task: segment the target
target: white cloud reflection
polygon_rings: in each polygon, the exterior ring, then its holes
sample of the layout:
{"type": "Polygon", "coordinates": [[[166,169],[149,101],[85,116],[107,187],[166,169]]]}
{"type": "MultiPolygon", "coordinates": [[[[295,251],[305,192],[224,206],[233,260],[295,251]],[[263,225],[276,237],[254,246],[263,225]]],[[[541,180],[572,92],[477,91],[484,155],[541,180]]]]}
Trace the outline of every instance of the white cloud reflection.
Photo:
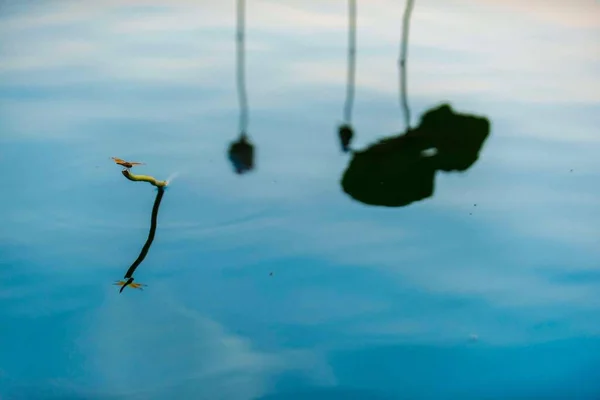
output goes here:
{"type": "MultiPolygon", "coordinates": [[[[420,60],[417,55],[410,59],[410,85],[413,96],[449,96],[467,93],[507,100],[514,98],[538,102],[569,101],[600,101],[596,66],[600,63],[599,27],[592,17],[600,13],[597,5],[590,1],[573,1],[567,6],[558,1],[520,6],[515,2],[504,3],[492,1],[482,2],[457,1],[416,4],[411,34],[411,49],[427,48],[429,61],[420,60]],[[452,65],[448,52],[470,53],[474,58],[468,62],[452,65]],[[436,57],[437,49],[445,50],[436,57]]],[[[75,2],[60,2],[34,7],[30,14],[13,17],[3,24],[2,35],[11,38],[3,44],[2,67],[5,82],[13,81],[11,74],[27,69],[32,72],[67,66],[92,68],[88,78],[95,81],[124,80],[131,82],[185,81],[189,84],[209,84],[203,77],[229,82],[232,71],[234,16],[233,3],[197,2],[129,2],[136,9],[130,10],[127,2],[98,1],[92,5],[75,2]],[[173,48],[182,50],[182,57],[162,57],[161,52],[169,53],[173,48]],[[78,40],[73,39],[71,30],[63,30],[76,23],[78,40]],[[161,5],[160,13],[144,6],[161,5]]],[[[317,84],[341,82],[340,65],[345,44],[345,8],[342,1],[315,5],[291,1],[284,2],[262,1],[248,5],[248,26],[249,64],[261,85],[285,83],[287,87],[309,83],[317,84]],[[340,56],[310,66],[305,63],[311,48],[327,48],[340,56]],[[277,73],[268,80],[260,78],[265,59],[262,52],[277,73]]],[[[387,0],[360,5],[358,77],[359,86],[395,94],[395,71],[402,4],[387,0]]]]}
{"type": "Polygon", "coordinates": [[[94,377],[93,385],[98,393],[144,399],[179,398],[194,398],[203,397],[228,400],[255,398],[267,393],[271,389],[273,375],[288,370],[304,370],[320,385],[334,384],[334,378],[323,360],[307,351],[295,350],[285,350],[278,353],[269,353],[254,349],[251,341],[226,329],[200,313],[169,300],[171,296],[159,287],[155,287],[155,294],[144,299],[134,296],[115,296],[112,290],[107,294],[107,301],[82,326],[86,327],[78,343],[79,349],[88,359],[87,369],[94,377]]]}

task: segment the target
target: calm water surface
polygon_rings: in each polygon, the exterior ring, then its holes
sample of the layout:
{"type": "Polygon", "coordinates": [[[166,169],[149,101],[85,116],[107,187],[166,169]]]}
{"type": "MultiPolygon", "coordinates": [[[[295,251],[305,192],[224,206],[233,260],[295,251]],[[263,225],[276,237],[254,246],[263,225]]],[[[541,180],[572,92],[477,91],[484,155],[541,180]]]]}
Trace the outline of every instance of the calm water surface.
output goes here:
{"type": "MultiPolygon", "coordinates": [[[[597,1],[417,0],[412,17],[408,69],[408,87],[414,127],[425,110],[448,101],[456,111],[487,116],[492,130],[474,166],[464,173],[437,173],[433,197],[399,208],[365,206],[343,193],[339,182],[351,156],[340,151],[336,136],[346,95],[347,3],[343,1],[258,0],[247,2],[246,74],[249,109],[248,132],[256,151],[255,170],[237,176],[225,153],[239,134],[235,71],[235,1],[107,1],[5,1],[0,4],[0,223],[0,399],[263,399],[597,399],[600,394],[600,5],[597,1]],[[148,286],[143,291],[113,286],[136,258],[147,237],[156,187],[126,180],[109,156],[147,163],[131,171],[164,179],[174,176],[162,200],[155,241],[134,277],[148,286]]],[[[397,60],[404,2],[376,0],[358,3],[356,92],[353,115],[357,150],[405,128],[398,100],[397,60]]]]}

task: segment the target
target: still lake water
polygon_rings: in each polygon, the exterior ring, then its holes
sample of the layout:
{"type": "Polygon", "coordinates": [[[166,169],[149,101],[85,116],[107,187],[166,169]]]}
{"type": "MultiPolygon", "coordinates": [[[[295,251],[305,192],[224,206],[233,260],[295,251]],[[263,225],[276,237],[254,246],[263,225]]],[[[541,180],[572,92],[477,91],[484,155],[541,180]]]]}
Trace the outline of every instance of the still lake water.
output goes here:
{"type": "MultiPolygon", "coordinates": [[[[600,387],[600,5],[597,1],[416,0],[411,22],[407,83],[414,127],[424,111],[447,101],[456,111],[489,117],[492,129],[476,163],[465,173],[437,173],[433,197],[398,208],[367,206],[348,197],[339,184],[351,156],[340,151],[337,136],[346,94],[347,3],[343,1],[248,1],[246,13],[246,76],[250,115],[248,133],[257,153],[253,172],[235,175],[225,151],[239,135],[235,48],[236,4],[232,1],[107,0],[103,1],[5,1],[0,4],[0,251],[0,399],[240,399],[599,399],[600,387]],[[162,200],[155,240],[135,275],[145,291],[114,286],[138,255],[147,237],[156,187],[126,180],[111,156],[147,163],[131,171],[171,180],[162,200]]],[[[354,147],[358,149],[405,129],[399,104],[397,60],[404,2],[373,0],[358,3],[356,95],[353,111],[354,147]]]]}

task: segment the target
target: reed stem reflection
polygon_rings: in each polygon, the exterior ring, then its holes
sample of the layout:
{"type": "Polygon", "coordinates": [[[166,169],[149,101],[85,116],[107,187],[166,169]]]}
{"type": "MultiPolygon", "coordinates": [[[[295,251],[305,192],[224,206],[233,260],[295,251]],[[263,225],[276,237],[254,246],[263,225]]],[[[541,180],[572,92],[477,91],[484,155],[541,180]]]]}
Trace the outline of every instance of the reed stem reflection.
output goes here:
{"type": "Polygon", "coordinates": [[[245,18],[246,4],[245,0],[237,0],[236,21],[237,21],[236,36],[236,84],[239,107],[239,136],[238,140],[231,143],[228,149],[228,157],[233,166],[234,170],[237,174],[242,174],[254,169],[254,147],[250,141],[248,134],[249,115],[248,96],[247,98],[245,71],[245,18]]]}
{"type": "Polygon", "coordinates": [[[402,25],[402,34],[400,50],[399,65],[399,80],[400,86],[399,90],[400,96],[400,102],[404,115],[405,127],[406,131],[410,129],[410,122],[411,118],[407,92],[407,66],[408,46],[411,16],[414,4],[414,0],[407,0],[402,25]]]}
{"type": "Polygon", "coordinates": [[[352,122],[352,115],[354,99],[355,87],[356,57],[356,0],[348,0],[348,33],[347,70],[346,100],[344,107],[344,122],[350,125],[352,122]]]}
{"type": "Polygon", "coordinates": [[[338,129],[338,134],[342,151],[347,152],[350,150],[350,145],[354,134],[352,126],[352,115],[354,102],[355,86],[356,58],[356,0],[348,0],[348,34],[347,57],[347,69],[346,96],[343,113],[343,123],[338,129]]]}
{"type": "Polygon", "coordinates": [[[239,131],[243,133],[247,132],[248,124],[248,103],[245,78],[245,0],[237,0],[237,17],[236,46],[236,78],[239,107],[240,108],[239,117],[239,131]]]}

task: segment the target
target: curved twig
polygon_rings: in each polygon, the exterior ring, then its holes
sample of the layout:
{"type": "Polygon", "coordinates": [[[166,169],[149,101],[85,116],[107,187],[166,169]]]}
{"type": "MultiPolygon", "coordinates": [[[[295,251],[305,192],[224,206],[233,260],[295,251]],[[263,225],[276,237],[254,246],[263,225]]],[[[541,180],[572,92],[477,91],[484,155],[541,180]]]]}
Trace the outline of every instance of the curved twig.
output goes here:
{"type": "Polygon", "coordinates": [[[151,176],[145,175],[140,175],[132,174],[129,170],[125,169],[123,171],[122,169],[122,174],[128,179],[132,181],[141,181],[148,182],[154,186],[158,187],[159,188],[163,188],[167,186],[168,182],[167,180],[160,181],[155,178],[151,176]]]}
{"type": "Polygon", "coordinates": [[[142,249],[138,257],[129,268],[125,274],[124,279],[130,280],[132,283],[133,279],[133,274],[137,268],[145,258],[150,248],[154,239],[157,225],[157,218],[159,209],[161,202],[163,196],[165,191],[164,187],[158,187],[158,191],[155,199],[152,211],[151,220],[151,225],[149,233],[147,240],[142,249]]]}

